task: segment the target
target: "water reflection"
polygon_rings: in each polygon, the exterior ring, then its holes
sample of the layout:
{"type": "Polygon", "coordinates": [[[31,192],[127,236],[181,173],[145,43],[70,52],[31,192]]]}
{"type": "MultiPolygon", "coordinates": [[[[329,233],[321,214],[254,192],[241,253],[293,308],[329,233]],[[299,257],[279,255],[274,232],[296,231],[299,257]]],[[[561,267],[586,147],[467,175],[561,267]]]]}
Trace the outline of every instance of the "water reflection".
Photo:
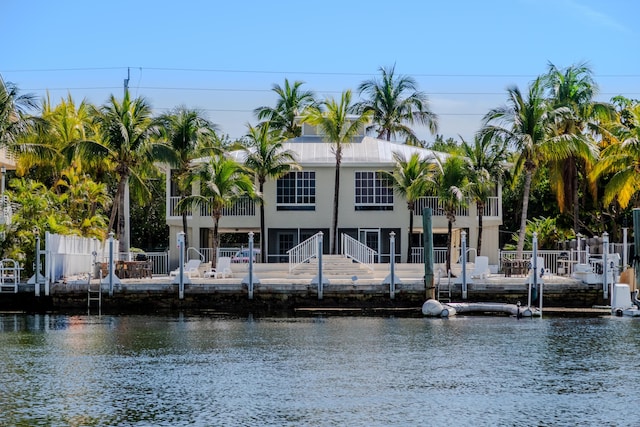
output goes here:
{"type": "Polygon", "coordinates": [[[462,317],[442,319],[338,317],[332,318],[236,318],[193,316],[77,316],[0,314],[0,388],[0,425],[49,426],[174,425],[408,425],[417,424],[440,425],[633,425],[629,417],[629,385],[639,380],[634,364],[640,340],[638,319],[611,318],[519,320],[503,317],[462,317]]]}

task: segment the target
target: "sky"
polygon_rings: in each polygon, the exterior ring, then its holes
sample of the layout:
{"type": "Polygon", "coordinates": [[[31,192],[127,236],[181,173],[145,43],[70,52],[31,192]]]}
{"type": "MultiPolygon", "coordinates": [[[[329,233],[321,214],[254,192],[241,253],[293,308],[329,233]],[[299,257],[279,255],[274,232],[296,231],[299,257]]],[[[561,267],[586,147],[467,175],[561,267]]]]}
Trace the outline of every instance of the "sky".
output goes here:
{"type": "MultiPolygon", "coordinates": [[[[640,34],[635,25],[640,12],[640,2],[625,0],[469,0],[319,1],[183,0],[176,3],[162,0],[114,0],[94,2],[83,0],[0,0],[0,37],[4,41],[0,62],[2,80],[16,84],[21,92],[50,97],[54,105],[70,94],[77,103],[83,99],[100,106],[112,95],[121,98],[126,78],[132,95],[146,98],[157,114],[182,106],[199,109],[233,139],[246,134],[246,125],[258,123],[252,111],[259,106],[275,106],[274,84],[283,85],[284,79],[304,81],[303,88],[315,92],[318,98],[337,97],[347,88],[357,92],[359,83],[378,77],[380,68],[395,66],[396,74],[414,77],[420,90],[427,94],[430,108],[439,118],[439,134],[447,137],[472,139],[485,113],[506,103],[506,88],[515,85],[523,89],[553,63],[558,69],[586,62],[599,86],[598,100],[606,101],[617,95],[640,99],[640,55],[636,54],[640,34]]],[[[434,139],[427,129],[417,126],[417,135],[428,142],[434,139]]]]}

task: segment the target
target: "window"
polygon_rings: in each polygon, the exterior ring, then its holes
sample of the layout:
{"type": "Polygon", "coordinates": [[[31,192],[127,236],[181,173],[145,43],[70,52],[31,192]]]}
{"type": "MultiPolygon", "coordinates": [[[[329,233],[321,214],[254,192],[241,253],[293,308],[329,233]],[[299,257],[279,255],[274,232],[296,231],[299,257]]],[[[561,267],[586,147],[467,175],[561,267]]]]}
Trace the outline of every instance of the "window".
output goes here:
{"type": "Polygon", "coordinates": [[[316,183],[315,182],[315,172],[311,171],[303,171],[299,172],[291,172],[277,180],[277,191],[276,200],[277,210],[315,210],[316,183]]]}
{"type": "Polygon", "coordinates": [[[355,210],[393,210],[393,190],[388,180],[379,172],[355,172],[355,210]]]}

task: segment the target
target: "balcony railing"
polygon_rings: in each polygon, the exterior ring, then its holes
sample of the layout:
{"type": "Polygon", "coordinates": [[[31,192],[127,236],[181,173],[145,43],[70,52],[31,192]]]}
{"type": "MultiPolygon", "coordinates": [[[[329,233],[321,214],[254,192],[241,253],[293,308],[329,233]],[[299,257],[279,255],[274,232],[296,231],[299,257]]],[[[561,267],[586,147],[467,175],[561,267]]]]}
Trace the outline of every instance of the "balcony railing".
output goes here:
{"type": "MultiPolygon", "coordinates": [[[[445,212],[443,204],[438,197],[434,196],[426,196],[418,199],[415,204],[415,213],[418,215],[422,215],[423,210],[426,208],[431,208],[433,216],[445,216],[445,212]]],[[[454,214],[457,216],[469,216],[469,209],[466,207],[459,207],[454,214]]],[[[466,204],[469,205],[469,201],[467,198],[466,204]]]]}
{"type": "MultiPolygon", "coordinates": [[[[255,202],[247,198],[241,198],[235,202],[232,206],[224,207],[222,214],[224,217],[233,216],[256,216],[255,202]]],[[[211,205],[209,204],[203,204],[200,208],[200,216],[211,216],[212,212],[211,205]]]]}
{"type": "MultiPolygon", "coordinates": [[[[256,216],[256,203],[248,198],[244,198],[237,201],[231,206],[223,208],[223,216],[256,216]]],[[[180,197],[174,197],[169,198],[169,216],[177,217],[182,215],[177,206],[180,200],[180,197]]],[[[199,212],[201,216],[211,216],[211,209],[210,204],[202,204],[200,207],[199,212]]],[[[187,211],[187,216],[192,216],[193,212],[190,208],[187,211]]]]}
{"type": "MultiPolygon", "coordinates": [[[[422,215],[423,209],[427,208],[431,208],[433,216],[446,216],[443,204],[437,196],[425,196],[417,200],[415,206],[415,215],[422,215]]],[[[485,204],[483,216],[486,217],[499,217],[499,198],[496,196],[490,196],[485,204]]],[[[461,207],[457,208],[455,213],[456,217],[469,216],[471,214],[476,215],[475,203],[472,202],[471,199],[467,198],[466,203],[467,207],[461,207]]]]}

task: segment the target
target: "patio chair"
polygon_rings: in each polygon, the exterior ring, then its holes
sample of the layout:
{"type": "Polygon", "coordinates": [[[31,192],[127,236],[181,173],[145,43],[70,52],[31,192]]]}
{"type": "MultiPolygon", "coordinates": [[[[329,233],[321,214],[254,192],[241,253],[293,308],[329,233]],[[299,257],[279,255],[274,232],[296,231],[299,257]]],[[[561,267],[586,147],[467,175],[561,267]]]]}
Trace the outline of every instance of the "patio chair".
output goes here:
{"type": "Polygon", "coordinates": [[[220,257],[217,262],[216,267],[211,269],[211,270],[204,273],[204,278],[226,278],[232,276],[231,263],[231,257],[220,257]]]}
{"type": "MultiPolygon", "coordinates": [[[[194,274],[196,277],[200,277],[199,267],[202,262],[198,259],[190,259],[184,266],[184,272],[190,279],[194,274]]],[[[181,273],[179,268],[170,272],[170,276],[173,277],[177,276],[181,273]]]]}

